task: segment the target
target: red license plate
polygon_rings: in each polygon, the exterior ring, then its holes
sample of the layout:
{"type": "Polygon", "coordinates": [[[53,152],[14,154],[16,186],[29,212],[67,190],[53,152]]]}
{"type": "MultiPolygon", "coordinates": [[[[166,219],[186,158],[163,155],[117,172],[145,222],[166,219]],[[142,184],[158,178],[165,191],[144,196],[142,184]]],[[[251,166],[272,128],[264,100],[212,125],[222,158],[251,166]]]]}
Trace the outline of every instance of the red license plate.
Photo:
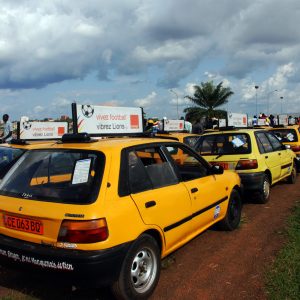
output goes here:
{"type": "Polygon", "coordinates": [[[32,219],[25,218],[14,216],[8,215],[4,215],[3,218],[5,227],[8,228],[21,231],[32,233],[36,234],[43,235],[43,225],[41,221],[32,219]]]}

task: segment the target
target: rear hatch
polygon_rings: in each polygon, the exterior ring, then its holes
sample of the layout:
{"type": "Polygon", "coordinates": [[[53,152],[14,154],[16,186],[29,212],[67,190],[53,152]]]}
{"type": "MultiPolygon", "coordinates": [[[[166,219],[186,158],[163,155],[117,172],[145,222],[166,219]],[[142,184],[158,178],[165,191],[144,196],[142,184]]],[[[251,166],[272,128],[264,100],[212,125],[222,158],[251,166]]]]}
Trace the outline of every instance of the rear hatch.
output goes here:
{"type": "Polygon", "coordinates": [[[240,171],[249,170],[257,168],[257,162],[254,156],[251,152],[251,142],[250,137],[247,133],[237,132],[225,132],[227,133],[215,134],[210,135],[208,134],[202,136],[196,146],[196,151],[202,156],[209,162],[214,165],[220,165],[226,170],[235,170],[240,171]]]}
{"type": "Polygon", "coordinates": [[[91,206],[96,201],[101,183],[105,162],[105,157],[103,153],[99,152],[75,150],[57,149],[53,150],[31,150],[26,152],[15,164],[3,179],[0,186],[0,201],[1,205],[0,218],[0,233],[15,238],[31,242],[55,245],[58,239],[63,219],[77,219],[81,220],[92,216],[93,215],[85,212],[85,206],[91,206]]]}

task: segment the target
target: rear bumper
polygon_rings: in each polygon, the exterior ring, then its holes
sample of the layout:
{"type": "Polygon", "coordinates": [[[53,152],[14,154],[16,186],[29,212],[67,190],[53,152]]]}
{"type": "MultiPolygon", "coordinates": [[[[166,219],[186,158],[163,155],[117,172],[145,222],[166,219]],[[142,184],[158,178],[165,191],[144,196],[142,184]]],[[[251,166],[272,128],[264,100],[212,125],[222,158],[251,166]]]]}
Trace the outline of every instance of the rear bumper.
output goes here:
{"type": "Polygon", "coordinates": [[[18,269],[33,270],[37,272],[42,272],[53,273],[57,276],[63,276],[63,278],[74,282],[86,282],[105,285],[110,283],[117,279],[124,259],[131,243],[122,244],[115,247],[104,250],[89,251],[77,250],[69,250],[41,245],[22,241],[6,236],[0,235],[0,264],[18,269]]]}
{"type": "Polygon", "coordinates": [[[263,181],[265,173],[263,172],[258,172],[254,173],[239,173],[240,179],[241,177],[241,182],[243,186],[244,192],[247,191],[256,191],[260,190],[263,184],[263,181]]]}

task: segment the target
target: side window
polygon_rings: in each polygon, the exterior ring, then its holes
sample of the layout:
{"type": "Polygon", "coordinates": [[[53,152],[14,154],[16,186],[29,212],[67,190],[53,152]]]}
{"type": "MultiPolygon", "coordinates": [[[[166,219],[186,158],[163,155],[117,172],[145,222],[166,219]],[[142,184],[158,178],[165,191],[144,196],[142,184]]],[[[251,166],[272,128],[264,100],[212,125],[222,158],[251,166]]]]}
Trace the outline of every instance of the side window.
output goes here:
{"type": "Polygon", "coordinates": [[[274,135],[270,133],[266,133],[268,137],[268,139],[269,139],[274,150],[275,151],[279,151],[283,149],[282,145],[279,141],[274,135]]]}
{"type": "Polygon", "coordinates": [[[147,148],[145,149],[138,149],[134,151],[130,151],[128,155],[129,173],[129,181],[130,189],[132,193],[136,193],[150,189],[157,188],[174,184],[178,183],[178,179],[170,163],[166,161],[161,152],[158,148],[147,148]]]}
{"type": "Polygon", "coordinates": [[[186,148],[181,146],[173,145],[171,146],[167,146],[166,148],[173,160],[180,174],[183,181],[187,181],[207,176],[209,173],[207,167],[199,160],[197,156],[196,156],[186,148]]]}
{"type": "Polygon", "coordinates": [[[272,146],[269,140],[263,132],[260,132],[256,134],[256,136],[258,141],[259,151],[262,153],[272,152],[273,150],[272,146]]]}

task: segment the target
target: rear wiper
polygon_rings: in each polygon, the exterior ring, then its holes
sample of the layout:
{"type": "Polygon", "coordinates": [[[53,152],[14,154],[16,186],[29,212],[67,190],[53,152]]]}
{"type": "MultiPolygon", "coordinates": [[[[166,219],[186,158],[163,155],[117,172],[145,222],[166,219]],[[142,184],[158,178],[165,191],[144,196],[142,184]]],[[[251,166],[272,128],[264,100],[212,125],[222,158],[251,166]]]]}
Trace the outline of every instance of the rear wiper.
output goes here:
{"type": "Polygon", "coordinates": [[[217,159],[225,154],[223,153],[221,154],[220,154],[214,159],[217,159]]]}

